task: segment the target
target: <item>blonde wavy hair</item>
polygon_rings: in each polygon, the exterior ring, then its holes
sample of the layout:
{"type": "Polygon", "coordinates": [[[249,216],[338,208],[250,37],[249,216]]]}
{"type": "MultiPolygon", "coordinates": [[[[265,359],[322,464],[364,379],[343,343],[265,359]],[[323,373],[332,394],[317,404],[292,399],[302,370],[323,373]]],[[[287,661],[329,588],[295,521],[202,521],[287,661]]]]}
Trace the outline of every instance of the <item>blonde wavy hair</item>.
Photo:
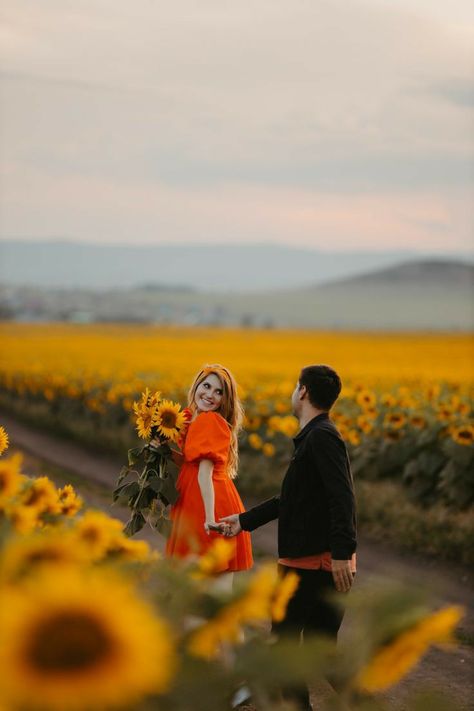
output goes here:
{"type": "Polygon", "coordinates": [[[231,439],[228,463],[228,473],[231,479],[237,476],[239,458],[238,447],[238,435],[242,428],[244,411],[237,392],[237,384],[233,375],[228,369],[219,364],[213,364],[211,365],[205,365],[196,376],[188,394],[188,407],[192,412],[196,412],[195,395],[198,387],[209,375],[214,374],[220,381],[223,393],[222,400],[219,407],[216,411],[226,420],[230,427],[231,433],[231,439]]]}

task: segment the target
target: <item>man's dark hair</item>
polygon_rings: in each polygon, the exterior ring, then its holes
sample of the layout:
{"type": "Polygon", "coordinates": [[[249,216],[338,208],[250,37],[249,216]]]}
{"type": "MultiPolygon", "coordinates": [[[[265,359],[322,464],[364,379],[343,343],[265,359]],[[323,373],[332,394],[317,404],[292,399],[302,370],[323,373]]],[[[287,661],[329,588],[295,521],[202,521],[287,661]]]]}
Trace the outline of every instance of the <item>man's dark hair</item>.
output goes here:
{"type": "Polygon", "coordinates": [[[329,411],[337,399],[341,391],[342,384],[339,375],[331,367],[324,365],[313,365],[302,368],[299,378],[299,385],[306,387],[311,404],[319,410],[329,411]]]}

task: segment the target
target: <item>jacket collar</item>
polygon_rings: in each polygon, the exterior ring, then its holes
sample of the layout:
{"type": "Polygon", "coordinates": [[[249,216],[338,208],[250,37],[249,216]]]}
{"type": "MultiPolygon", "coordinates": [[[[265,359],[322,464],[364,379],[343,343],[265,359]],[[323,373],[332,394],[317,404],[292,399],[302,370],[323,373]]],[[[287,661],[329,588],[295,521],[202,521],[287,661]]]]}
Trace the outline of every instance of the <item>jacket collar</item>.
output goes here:
{"type": "Polygon", "coordinates": [[[329,416],[328,412],[323,412],[310,420],[305,426],[293,439],[295,447],[304,439],[309,432],[317,426],[320,422],[328,420],[329,416]]]}

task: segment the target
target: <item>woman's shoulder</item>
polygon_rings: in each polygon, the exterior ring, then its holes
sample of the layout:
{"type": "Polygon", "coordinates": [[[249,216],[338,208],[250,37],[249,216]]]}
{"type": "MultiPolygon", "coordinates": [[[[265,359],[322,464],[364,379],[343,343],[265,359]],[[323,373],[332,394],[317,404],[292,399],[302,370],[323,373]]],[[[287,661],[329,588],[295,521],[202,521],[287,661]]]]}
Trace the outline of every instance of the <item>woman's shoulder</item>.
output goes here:
{"type": "Polygon", "coordinates": [[[230,425],[221,414],[215,411],[209,411],[207,412],[202,412],[198,415],[194,421],[197,424],[204,427],[217,427],[222,428],[225,430],[230,430],[230,425]]]}

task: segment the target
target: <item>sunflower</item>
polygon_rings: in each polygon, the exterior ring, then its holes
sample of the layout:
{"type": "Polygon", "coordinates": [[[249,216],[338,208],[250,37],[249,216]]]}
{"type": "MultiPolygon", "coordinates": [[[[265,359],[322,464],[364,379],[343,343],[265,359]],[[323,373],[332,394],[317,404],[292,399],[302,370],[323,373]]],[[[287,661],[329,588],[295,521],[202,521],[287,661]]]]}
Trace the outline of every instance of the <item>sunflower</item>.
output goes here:
{"type": "Polygon", "coordinates": [[[215,617],[193,632],[188,642],[188,650],[192,655],[208,659],[215,659],[221,645],[226,642],[231,643],[237,643],[242,640],[241,627],[245,622],[253,622],[270,619],[272,610],[272,601],[278,581],[276,570],[273,564],[263,566],[253,577],[245,593],[239,598],[221,609],[215,617]]]}
{"type": "Polygon", "coordinates": [[[248,437],[248,441],[250,445],[253,449],[257,449],[257,450],[262,448],[263,444],[261,437],[257,434],[255,433],[251,433],[248,437]]]}
{"type": "Polygon", "coordinates": [[[410,424],[414,427],[418,429],[422,429],[425,428],[426,424],[426,419],[421,415],[413,415],[410,419],[410,424]]]}
{"type": "Polygon", "coordinates": [[[351,445],[356,446],[360,445],[361,441],[361,437],[358,431],[353,429],[348,432],[347,436],[347,440],[351,445]]]}
{"type": "Polygon", "coordinates": [[[69,570],[65,571],[49,571],[28,584],[5,590],[0,617],[0,686],[5,702],[15,707],[47,708],[51,711],[81,711],[85,709],[102,709],[129,705],[133,708],[146,694],[163,692],[168,688],[175,668],[175,655],[168,628],[148,604],[137,597],[132,587],[108,571],[106,575],[90,571],[69,570]]]}
{"type": "Polygon", "coordinates": [[[30,507],[16,504],[8,504],[8,502],[3,510],[3,512],[15,532],[22,535],[29,533],[35,529],[39,524],[38,512],[30,507]]]}
{"type": "Polygon", "coordinates": [[[143,439],[147,439],[151,436],[153,423],[156,412],[156,406],[148,406],[140,403],[133,403],[133,408],[136,418],[136,427],[139,436],[143,439]]]}
{"type": "Polygon", "coordinates": [[[445,644],[451,642],[453,632],[463,614],[462,608],[455,606],[451,606],[431,615],[401,634],[392,642],[380,650],[360,673],[356,682],[358,687],[370,692],[382,691],[396,683],[415,666],[431,644],[445,644]]]}
{"type": "Polygon", "coordinates": [[[391,413],[386,415],[384,419],[384,424],[389,427],[396,430],[400,429],[404,426],[406,422],[406,418],[403,414],[399,413],[391,413]]]}
{"type": "Polygon", "coordinates": [[[472,445],[474,441],[474,425],[463,425],[465,426],[456,427],[451,430],[451,436],[454,441],[461,445],[468,446],[472,445]]]}
{"type": "Polygon", "coordinates": [[[0,574],[2,579],[9,581],[16,580],[28,575],[35,574],[46,566],[57,566],[61,568],[75,564],[87,562],[90,560],[88,553],[85,548],[77,544],[70,532],[59,531],[51,529],[47,531],[36,532],[29,535],[12,539],[5,547],[0,564],[0,574]]]}
{"type": "Polygon", "coordinates": [[[153,423],[157,428],[160,434],[170,441],[177,442],[180,436],[180,432],[186,423],[186,416],[181,410],[180,405],[169,400],[163,400],[157,407],[153,423]]]}
{"type": "Polygon", "coordinates": [[[363,389],[359,392],[356,397],[356,401],[359,406],[364,409],[371,408],[375,407],[376,401],[376,395],[371,391],[363,389]]]}
{"type": "Polygon", "coordinates": [[[53,483],[46,476],[32,479],[30,484],[23,494],[22,504],[30,507],[34,509],[39,513],[60,514],[61,508],[58,498],[58,492],[53,483]]]}
{"type": "Polygon", "coordinates": [[[14,496],[18,493],[24,482],[28,480],[21,474],[22,454],[16,454],[0,462],[0,509],[14,496]]]}
{"type": "Polygon", "coordinates": [[[58,490],[58,497],[62,514],[69,517],[73,517],[83,506],[83,500],[74,490],[72,486],[69,484],[58,490]]]}
{"type": "Polygon", "coordinates": [[[364,434],[368,434],[372,431],[374,427],[372,422],[364,415],[361,415],[357,417],[357,424],[360,429],[364,434]]]}
{"type": "Polygon", "coordinates": [[[126,536],[121,532],[113,536],[105,552],[107,556],[125,561],[136,562],[150,562],[158,558],[158,553],[152,550],[147,542],[142,540],[132,540],[126,536]]]}
{"type": "Polygon", "coordinates": [[[3,426],[0,426],[0,454],[1,454],[8,448],[9,442],[9,438],[7,433],[3,426]]]}
{"type": "Polygon", "coordinates": [[[89,509],[85,513],[75,524],[73,529],[73,534],[79,541],[83,545],[88,549],[92,558],[97,560],[103,557],[114,544],[116,540],[123,537],[123,525],[121,521],[110,517],[106,514],[102,512],[89,509]]]}
{"type": "Polygon", "coordinates": [[[300,580],[299,576],[293,572],[288,572],[278,585],[271,603],[271,611],[272,619],[277,622],[282,621],[285,616],[288,603],[293,596],[299,584],[300,580]]]}
{"type": "Polygon", "coordinates": [[[262,451],[265,456],[270,458],[274,456],[276,449],[275,451],[275,446],[271,443],[270,442],[266,442],[262,447],[262,451]]]}
{"type": "Polygon", "coordinates": [[[227,569],[229,565],[229,561],[235,553],[235,542],[221,538],[216,538],[206,553],[199,557],[197,564],[197,570],[194,576],[196,578],[212,576],[217,574],[227,569]]]}

